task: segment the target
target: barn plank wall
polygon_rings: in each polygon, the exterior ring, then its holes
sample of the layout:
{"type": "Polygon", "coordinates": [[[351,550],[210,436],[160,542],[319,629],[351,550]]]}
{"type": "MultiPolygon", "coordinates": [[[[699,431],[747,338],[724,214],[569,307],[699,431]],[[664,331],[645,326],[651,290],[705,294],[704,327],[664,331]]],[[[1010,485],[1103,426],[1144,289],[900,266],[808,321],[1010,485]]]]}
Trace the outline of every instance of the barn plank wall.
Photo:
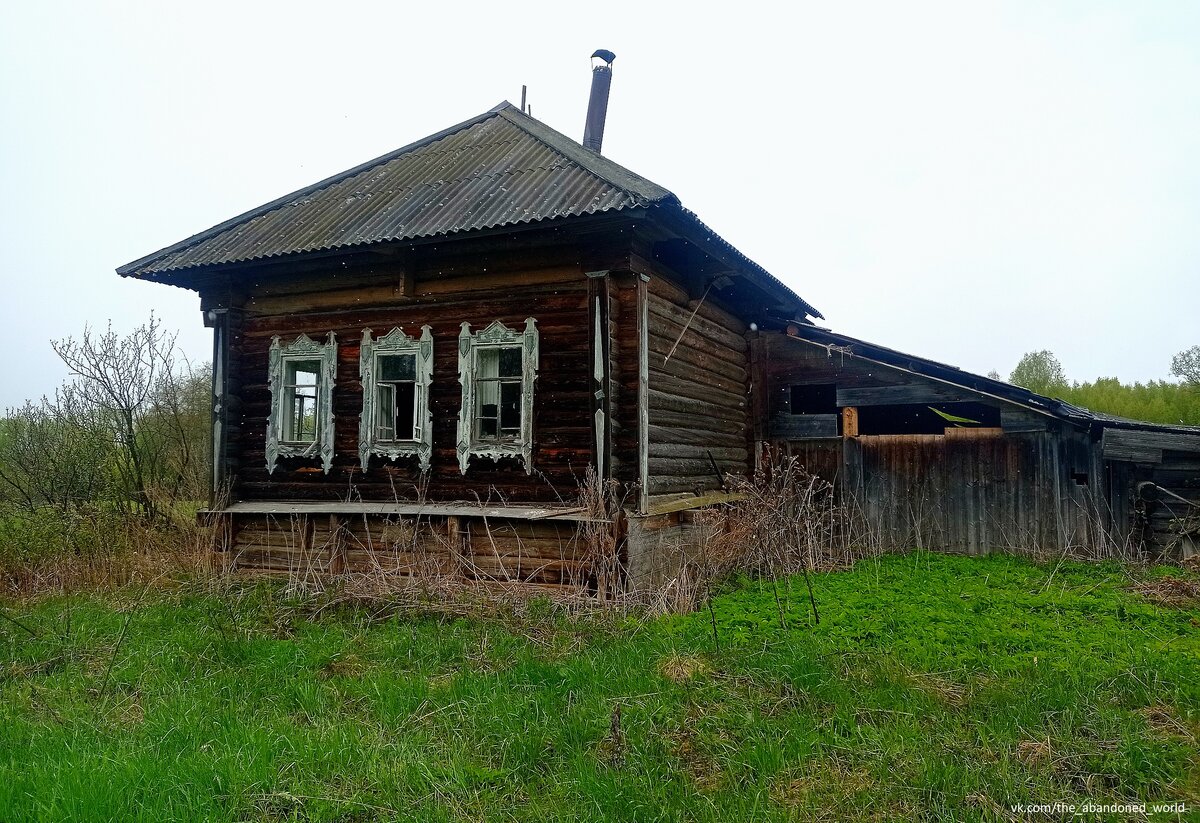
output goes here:
{"type": "Polygon", "coordinates": [[[745,477],[750,471],[746,432],[749,425],[749,346],[744,322],[718,307],[712,298],[696,306],[685,291],[661,277],[652,277],[647,285],[648,447],[648,492],[655,496],[720,489],[722,483],[712,463],[724,474],[745,477]]]}
{"type": "Polygon", "coordinates": [[[372,271],[366,280],[344,288],[319,291],[320,277],[284,279],[256,287],[246,296],[244,318],[230,364],[229,377],[241,402],[237,423],[229,429],[230,464],[237,467],[233,495],[235,500],[465,500],[547,502],[574,499],[587,466],[594,460],[587,277],[568,253],[543,252],[538,256],[524,253],[511,262],[501,256],[468,259],[438,258],[436,266],[404,261],[372,271]],[[466,320],[477,332],[496,319],[513,328],[523,328],[526,316],[537,319],[541,354],[534,397],[533,474],[515,460],[473,460],[465,477],[459,470],[455,448],[461,393],[457,368],[459,325],[466,320]],[[358,458],[359,417],[363,407],[359,374],[359,344],[364,327],[381,336],[397,326],[414,336],[425,323],[433,327],[434,369],[430,400],[434,426],[432,470],[423,476],[412,457],[391,461],[372,456],[369,470],[363,473],[358,458]],[[286,342],[303,333],[321,340],[331,330],[338,336],[338,371],[334,390],[335,454],[332,471],[326,475],[315,460],[286,458],[269,474],[265,459],[265,434],[271,399],[267,381],[269,345],[276,334],[286,342]]]}
{"type": "MultiPolygon", "coordinates": [[[[841,351],[785,338],[782,334],[766,334],[763,343],[771,388],[762,425],[770,444],[783,453],[796,456],[808,470],[836,484],[862,538],[882,550],[926,549],[975,553],[1001,550],[1038,553],[1071,551],[1102,555],[1114,550],[1109,513],[1087,433],[1042,417],[1036,428],[1014,411],[1017,428],[947,428],[943,434],[885,434],[837,436],[823,415],[788,415],[788,394],[792,385],[835,384],[840,403],[846,400],[907,403],[959,399],[955,390],[937,382],[883,367],[841,351]]],[[[989,403],[982,395],[962,397],[989,403]]]]}

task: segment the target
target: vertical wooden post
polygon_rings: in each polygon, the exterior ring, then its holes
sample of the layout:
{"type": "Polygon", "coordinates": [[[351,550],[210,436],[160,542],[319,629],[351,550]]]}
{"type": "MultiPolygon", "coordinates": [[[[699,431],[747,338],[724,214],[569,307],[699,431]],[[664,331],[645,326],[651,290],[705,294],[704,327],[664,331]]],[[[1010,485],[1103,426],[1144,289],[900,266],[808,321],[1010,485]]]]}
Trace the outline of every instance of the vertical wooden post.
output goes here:
{"type": "Polygon", "coordinates": [[[221,573],[227,574],[233,570],[234,526],[232,514],[223,512],[211,515],[214,519],[215,532],[214,537],[214,553],[213,562],[221,573]]]}
{"type": "Polygon", "coordinates": [[[612,476],[612,452],[611,421],[612,415],[610,293],[609,270],[587,272],[588,282],[590,328],[589,343],[592,365],[592,397],[595,461],[597,475],[603,482],[612,476]]]}
{"type": "Polygon", "coordinates": [[[329,570],[331,574],[342,574],[345,570],[344,539],[341,521],[337,514],[330,514],[328,523],[329,535],[329,570]]]}
{"type": "Polygon", "coordinates": [[[750,369],[749,408],[751,424],[747,433],[748,439],[748,448],[751,457],[748,469],[751,473],[756,474],[763,469],[763,455],[768,407],[766,386],[767,382],[765,364],[769,362],[767,351],[769,340],[759,331],[753,331],[746,334],[750,349],[750,369]]]}
{"type": "Polygon", "coordinates": [[[209,508],[219,508],[227,477],[227,465],[226,460],[228,411],[226,402],[228,393],[229,343],[228,337],[229,325],[228,308],[220,308],[204,311],[205,325],[213,329],[213,346],[211,402],[212,444],[210,490],[209,508]]]}
{"type": "Polygon", "coordinates": [[[221,508],[230,499],[236,479],[236,452],[230,450],[230,442],[235,439],[240,427],[240,400],[235,373],[234,353],[241,334],[244,314],[240,307],[242,299],[227,289],[219,294],[202,294],[201,305],[205,326],[213,329],[213,358],[211,400],[212,443],[209,508],[215,510],[221,508]]]}
{"type": "Polygon", "coordinates": [[[859,433],[858,422],[858,412],[856,407],[851,407],[847,406],[842,409],[842,433],[843,437],[857,437],[859,433]]]}
{"type": "Polygon", "coordinates": [[[452,569],[455,574],[462,575],[465,568],[465,555],[463,535],[461,529],[461,517],[451,515],[446,518],[447,536],[449,544],[452,569]]]}
{"type": "Polygon", "coordinates": [[[639,274],[637,287],[638,357],[638,480],[640,487],[638,506],[639,513],[645,514],[648,510],[649,484],[649,407],[648,382],[649,360],[648,325],[648,289],[649,275],[639,274]]]}

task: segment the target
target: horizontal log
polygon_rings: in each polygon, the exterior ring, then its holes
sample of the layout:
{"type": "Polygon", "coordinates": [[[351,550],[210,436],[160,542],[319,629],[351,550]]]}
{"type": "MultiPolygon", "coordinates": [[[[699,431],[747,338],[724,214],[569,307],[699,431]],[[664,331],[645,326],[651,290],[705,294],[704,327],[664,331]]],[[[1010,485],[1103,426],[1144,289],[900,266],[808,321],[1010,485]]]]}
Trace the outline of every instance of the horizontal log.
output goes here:
{"type": "Polygon", "coordinates": [[[685,429],[709,432],[735,437],[739,440],[745,440],[746,421],[740,414],[737,418],[707,417],[699,420],[693,411],[675,411],[651,405],[650,432],[653,441],[655,427],[674,430],[685,429]]]}
{"type": "Polygon", "coordinates": [[[655,363],[652,359],[649,366],[649,378],[652,383],[660,384],[664,377],[671,377],[701,387],[728,393],[732,398],[744,400],[748,392],[748,380],[731,380],[708,370],[690,364],[684,361],[673,359],[664,363],[655,363]]]}
{"type": "Polygon", "coordinates": [[[327,552],[319,554],[306,554],[290,553],[277,548],[256,546],[236,547],[231,553],[232,563],[236,566],[254,566],[280,569],[329,570],[332,556],[327,552]]]}
{"type": "Polygon", "coordinates": [[[525,557],[519,558],[497,558],[493,556],[462,557],[460,563],[463,568],[482,573],[492,577],[527,579],[536,575],[561,579],[564,575],[569,576],[579,575],[586,564],[579,561],[525,557]]]}
{"type": "Polygon", "coordinates": [[[700,401],[707,412],[705,416],[725,414],[744,414],[748,399],[743,392],[728,390],[714,386],[696,383],[652,370],[648,380],[651,393],[651,407],[653,408],[655,394],[687,398],[700,401]]]}
{"type": "Polygon", "coordinates": [[[450,277],[422,278],[416,281],[411,295],[402,294],[398,275],[385,281],[352,283],[331,290],[327,281],[324,289],[315,289],[313,283],[304,284],[307,290],[262,289],[247,300],[247,309],[265,314],[312,311],[348,306],[388,305],[394,307],[399,301],[412,301],[415,306],[430,298],[450,297],[475,292],[493,292],[497,289],[518,289],[527,291],[532,287],[549,284],[581,287],[586,281],[579,266],[520,271],[463,275],[450,277]]]}
{"type": "MultiPolygon", "coordinates": [[[[300,532],[289,529],[285,527],[272,530],[264,529],[249,529],[241,528],[236,530],[234,537],[235,542],[239,544],[253,544],[285,548],[298,548],[308,544],[308,536],[300,532]]],[[[316,546],[320,544],[314,539],[310,545],[316,546]]]]}
{"type": "MultiPolygon", "coordinates": [[[[648,427],[651,450],[657,444],[688,444],[711,448],[740,448],[745,449],[746,439],[743,427],[731,425],[724,431],[717,431],[707,428],[689,427],[685,425],[658,425],[652,424],[648,427]]],[[[693,419],[693,424],[702,423],[707,426],[711,421],[697,421],[693,419]]],[[[655,416],[655,420],[662,421],[661,414],[655,416]]]]}
{"type": "MultiPolygon", "coordinates": [[[[682,311],[686,309],[689,314],[692,310],[692,299],[689,293],[671,281],[670,277],[653,277],[648,285],[648,297],[654,301],[663,301],[674,305],[682,311]]],[[[711,293],[698,306],[697,315],[742,335],[748,330],[746,324],[735,314],[719,306],[719,297],[711,293]]]]}
{"type": "MultiPolygon", "coordinates": [[[[681,351],[683,357],[693,357],[699,365],[712,364],[712,368],[732,370],[733,377],[739,372],[744,373],[748,370],[748,357],[746,352],[740,352],[702,338],[693,338],[682,341],[676,346],[678,335],[671,337],[661,333],[657,330],[649,330],[647,335],[650,357],[665,357],[668,353],[673,357],[681,351]]],[[[635,345],[631,344],[630,348],[634,349],[635,345]]]]}
{"type": "Polygon", "coordinates": [[[739,447],[733,447],[721,448],[703,444],[680,444],[651,441],[649,448],[649,457],[654,458],[659,458],[707,460],[708,454],[712,455],[719,465],[724,461],[744,465],[747,461],[749,452],[744,444],[739,447]]]}
{"type": "Polygon", "coordinates": [[[979,395],[965,390],[933,383],[911,383],[906,385],[892,386],[879,386],[859,388],[843,388],[839,386],[836,393],[836,405],[840,407],[853,406],[900,405],[975,400],[979,400],[979,395]]]}
{"type": "Polygon", "coordinates": [[[455,561],[449,554],[437,556],[424,556],[405,553],[382,553],[348,549],[342,555],[343,568],[347,571],[358,572],[382,571],[388,573],[414,574],[423,572],[449,574],[455,572],[455,561]]]}
{"type": "Polygon", "coordinates": [[[495,536],[491,542],[485,534],[473,534],[468,543],[468,553],[472,555],[482,555],[508,557],[527,556],[555,559],[573,558],[585,550],[580,541],[567,539],[559,540],[539,538],[522,538],[495,536]]]}
{"type": "Polygon", "coordinates": [[[715,322],[699,313],[692,317],[690,309],[686,310],[659,298],[651,297],[647,304],[649,328],[654,329],[656,334],[675,339],[686,326],[688,332],[718,343],[723,347],[742,352],[748,351],[749,345],[742,333],[715,322]]]}
{"type": "Polygon", "coordinates": [[[719,421],[745,426],[747,417],[745,409],[715,407],[701,398],[680,395],[651,386],[648,390],[650,421],[655,424],[659,421],[656,415],[660,412],[668,412],[691,415],[695,424],[704,421],[704,425],[712,427],[719,421]]]}
{"type": "Polygon", "coordinates": [[[684,477],[665,475],[651,476],[648,481],[648,490],[650,495],[691,492],[697,489],[704,491],[718,490],[720,487],[715,476],[701,477],[688,476],[684,477]]]}

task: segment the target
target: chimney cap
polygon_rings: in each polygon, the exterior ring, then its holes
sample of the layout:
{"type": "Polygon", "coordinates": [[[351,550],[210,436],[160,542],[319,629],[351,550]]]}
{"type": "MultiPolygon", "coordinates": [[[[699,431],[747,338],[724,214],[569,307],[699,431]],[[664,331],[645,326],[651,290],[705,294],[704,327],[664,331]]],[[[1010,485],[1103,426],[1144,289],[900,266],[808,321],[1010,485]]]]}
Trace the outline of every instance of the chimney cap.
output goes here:
{"type": "Polygon", "coordinates": [[[615,54],[611,51],[604,49],[598,49],[590,56],[594,59],[599,58],[603,60],[608,64],[615,62],[615,54]]]}

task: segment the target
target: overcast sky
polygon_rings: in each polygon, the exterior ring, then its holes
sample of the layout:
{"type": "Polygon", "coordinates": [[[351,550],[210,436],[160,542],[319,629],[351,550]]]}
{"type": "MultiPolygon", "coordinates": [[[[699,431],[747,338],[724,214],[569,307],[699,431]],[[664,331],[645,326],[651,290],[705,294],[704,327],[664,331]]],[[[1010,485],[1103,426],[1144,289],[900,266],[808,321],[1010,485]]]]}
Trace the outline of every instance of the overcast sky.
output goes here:
{"type": "Polygon", "coordinates": [[[194,359],[207,359],[210,345],[193,292],[118,278],[114,268],[272,199],[475,115],[528,87],[534,116],[577,140],[581,137],[594,48],[617,53],[604,154],[673,191],[717,231],[820,309],[833,329],[976,371],[1009,373],[1023,352],[1050,348],[1073,378],[1166,379],[1171,355],[1200,340],[1200,3],[654,3],[225,3],[200,3],[6,3],[0,14],[0,270],[4,284],[0,326],[5,353],[0,407],[51,391],[65,376],[47,341],[108,322],[125,331],[157,312],[194,359]]]}

